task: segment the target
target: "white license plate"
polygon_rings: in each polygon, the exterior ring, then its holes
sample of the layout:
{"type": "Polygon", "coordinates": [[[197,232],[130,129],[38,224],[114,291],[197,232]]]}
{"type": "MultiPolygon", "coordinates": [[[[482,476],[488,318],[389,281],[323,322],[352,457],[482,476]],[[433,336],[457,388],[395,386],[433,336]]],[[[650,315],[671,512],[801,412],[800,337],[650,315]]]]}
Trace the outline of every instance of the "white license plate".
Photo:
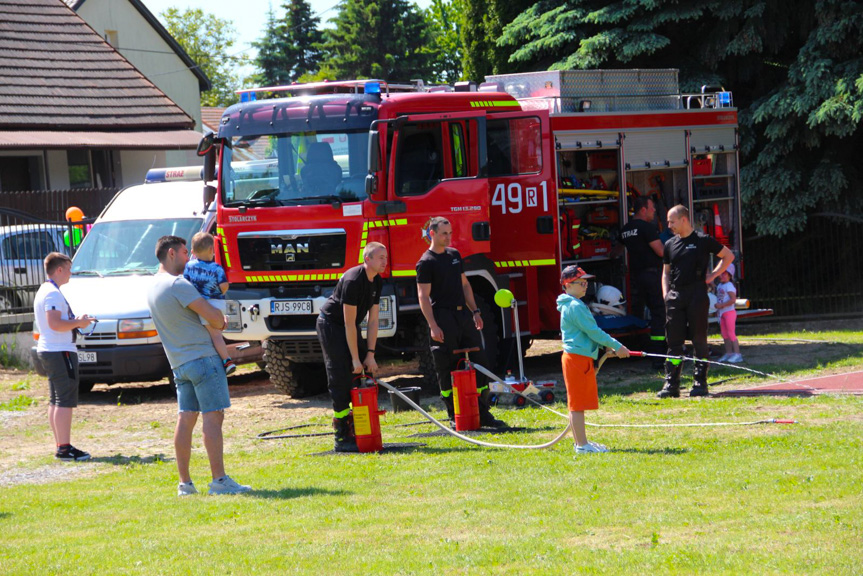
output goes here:
{"type": "Polygon", "coordinates": [[[311,300],[278,300],[271,302],[271,314],[276,315],[308,314],[312,314],[313,309],[311,300]]]}
{"type": "Polygon", "coordinates": [[[97,352],[81,352],[77,352],[78,356],[79,363],[97,363],[97,352]]]}

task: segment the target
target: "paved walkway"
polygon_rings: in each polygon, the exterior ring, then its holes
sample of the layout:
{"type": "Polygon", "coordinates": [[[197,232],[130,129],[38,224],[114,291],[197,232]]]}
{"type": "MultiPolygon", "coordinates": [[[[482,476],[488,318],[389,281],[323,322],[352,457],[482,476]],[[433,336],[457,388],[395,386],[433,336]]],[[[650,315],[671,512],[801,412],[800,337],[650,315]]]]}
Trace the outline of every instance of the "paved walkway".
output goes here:
{"type": "Polygon", "coordinates": [[[716,397],[735,396],[759,396],[763,395],[784,396],[811,396],[826,393],[859,394],[863,396],[863,371],[832,375],[766,385],[743,389],[724,391],[712,395],[716,397]]]}

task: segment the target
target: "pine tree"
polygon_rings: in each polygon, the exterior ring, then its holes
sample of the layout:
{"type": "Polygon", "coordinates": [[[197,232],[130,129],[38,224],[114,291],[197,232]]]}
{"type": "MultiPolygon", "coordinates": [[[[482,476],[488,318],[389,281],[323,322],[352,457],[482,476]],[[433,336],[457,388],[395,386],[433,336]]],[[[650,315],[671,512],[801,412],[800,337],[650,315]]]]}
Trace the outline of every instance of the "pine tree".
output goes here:
{"type": "Polygon", "coordinates": [[[344,0],[336,17],[330,20],[336,28],[324,30],[325,38],[322,47],[325,55],[321,67],[333,79],[362,78],[379,78],[395,81],[406,81],[416,78],[427,78],[432,75],[431,66],[430,32],[425,20],[415,4],[402,0],[344,0]]]}
{"type": "Polygon", "coordinates": [[[255,79],[260,86],[277,86],[289,83],[289,71],[288,60],[286,56],[287,48],[285,40],[285,23],[277,19],[271,7],[268,11],[266,27],[262,38],[252,44],[258,51],[255,60],[257,71],[255,79]]]}
{"type": "Polygon", "coordinates": [[[253,44],[259,51],[255,62],[258,69],[257,79],[260,84],[269,86],[284,85],[298,80],[302,77],[316,71],[320,60],[320,52],[317,46],[321,43],[324,34],[317,28],[321,20],[312,15],[310,4],[305,0],[292,0],[281,5],[286,14],[281,18],[277,18],[271,9],[268,13],[267,23],[262,40],[253,44]]]}
{"type": "Polygon", "coordinates": [[[289,76],[292,81],[297,81],[317,70],[322,56],[318,47],[323,40],[323,34],[318,28],[321,19],[312,15],[311,6],[306,0],[291,0],[289,4],[284,5],[286,12],[285,23],[286,53],[289,63],[289,76]]]}
{"type": "Polygon", "coordinates": [[[510,60],[533,69],[625,68],[679,68],[683,91],[696,91],[703,85],[721,85],[734,91],[735,105],[739,108],[744,162],[741,185],[745,221],[762,234],[781,235],[802,229],[811,211],[860,214],[863,204],[856,151],[863,142],[863,57],[863,5],[852,0],[761,0],[666,2],[654,0],[543,0],[521,13],[503,32],[497,44],[514,49],[510,60]]]}

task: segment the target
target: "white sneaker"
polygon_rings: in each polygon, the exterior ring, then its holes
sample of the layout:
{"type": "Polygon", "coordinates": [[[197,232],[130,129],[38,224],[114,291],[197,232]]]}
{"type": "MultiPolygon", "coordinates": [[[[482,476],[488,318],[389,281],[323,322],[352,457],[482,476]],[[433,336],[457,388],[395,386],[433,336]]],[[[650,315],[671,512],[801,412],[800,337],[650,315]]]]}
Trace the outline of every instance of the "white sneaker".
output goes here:
{"type": "Polygon", "coordinates": [[[192,482],[184,483],[180,482],[178,485],[177,493],[178,497],[193,495],[198,493],[197,489],[192,482]]]}
{"type": "Polygon", "coordinates": [[[600,444],[592,442],[588,442],[588,443],[582,446],[576,445],[575,450],[576,454],[591,453],[604,453],[609,451],[608,448],[600,444]]]}
{"type": "Polygon", "coordinates": [[[738,364],[743,362],[743,358],[741,354],[737,353],[739,354],[732,354],[727,360],[729,363],[738,364]]]}
{"type": "Polygon", "coordinates": [[[209,484],[209,494],[213,495],[232,494],[239,494],[249,492],[253,489],[249,486],[239,484],[226,475],[222,478],[215,480],[209,484]]]}
{"type": "Polygon", "coordinates": [[[721,362],[727,362],[732,355],[733,357],[733,354],[729,354],[727,353],[725,354],[724,354],[716,361],[721,362]]]}

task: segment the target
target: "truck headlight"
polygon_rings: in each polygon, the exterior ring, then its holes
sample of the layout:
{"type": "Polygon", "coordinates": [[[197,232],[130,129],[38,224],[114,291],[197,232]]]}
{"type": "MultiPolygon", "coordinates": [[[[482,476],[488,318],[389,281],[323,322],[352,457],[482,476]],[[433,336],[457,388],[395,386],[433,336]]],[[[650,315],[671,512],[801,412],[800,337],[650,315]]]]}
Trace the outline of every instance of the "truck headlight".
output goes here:
{"type": "Polygon", "coordinates": [[[118,321],[118,339],[129,339],[152,338],[157,336],[157,332],[152,318],[141,318],[139,319],[122,319],[118,321]]]}
{"type": "Polygon", "coordinates": [[[243,328],[241,313],[241,307],[239,301],[229,300],[225,300],[225,315],[227,320],[227,324],[224,332],[241,332],[243,328]]]}

